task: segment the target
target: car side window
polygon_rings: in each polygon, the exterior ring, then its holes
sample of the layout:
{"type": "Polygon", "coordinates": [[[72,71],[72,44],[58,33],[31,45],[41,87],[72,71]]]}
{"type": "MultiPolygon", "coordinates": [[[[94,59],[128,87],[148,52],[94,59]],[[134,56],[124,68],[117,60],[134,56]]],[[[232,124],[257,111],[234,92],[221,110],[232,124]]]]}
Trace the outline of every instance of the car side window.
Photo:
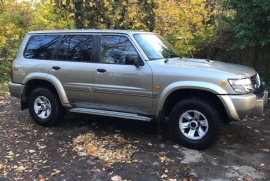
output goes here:
{"type": "Polygon", "coordinates": [[[114,35],[108,35],[104,36],[101,36],[100,58],[100,62],[103,63],[122,64],[129,64],[127,60],[126,62],[126,56],[129,55],[137,55],[137,53],[135,49],[132,44],[128,38],[124,36],[114,35]]]}
{"type": "Polygon", "coordinates": [[[30,39],[24,52],[24,57],[28,59],[51,59],[57,43],[60,37],[59,35],[32,35],[30,39]]]}
{"type": "Polygon", "coordinates": [[[90,61],[91,57],[93,44],[94,36],[90,35],[65,35],[63,38],[56,57],[57,60],[76,61],[90,61]]]}

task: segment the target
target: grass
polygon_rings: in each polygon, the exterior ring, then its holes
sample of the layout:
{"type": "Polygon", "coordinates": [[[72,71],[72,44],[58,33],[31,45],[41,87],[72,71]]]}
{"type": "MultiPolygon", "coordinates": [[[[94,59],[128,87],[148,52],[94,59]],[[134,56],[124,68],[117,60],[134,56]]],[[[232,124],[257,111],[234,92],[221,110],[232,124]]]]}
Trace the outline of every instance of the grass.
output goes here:
{"type": "Polygon", "coordinates": [[[1,60],[0,58],[0,95],[3,95],[7,93],[9,89],[8,88],[8,83],[10,80],[10,76],[9,74],[11,66],[11,61],[7,60],[1,60]]]}

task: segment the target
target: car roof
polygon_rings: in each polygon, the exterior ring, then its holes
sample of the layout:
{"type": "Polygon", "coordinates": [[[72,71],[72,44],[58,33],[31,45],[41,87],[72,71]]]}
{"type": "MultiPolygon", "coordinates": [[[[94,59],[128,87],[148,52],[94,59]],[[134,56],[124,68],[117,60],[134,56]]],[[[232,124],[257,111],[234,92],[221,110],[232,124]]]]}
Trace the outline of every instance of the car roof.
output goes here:
{"type": "Polygon", "coordinates": [[[34,31],[28,32],[28,34],[45,34],[62,33],[105,33],[126,34],[155,34],[157,33],[142,31],[126,30],[113,30],[91,29],[73,29],[71,30],[50,30],[34,31]]]}

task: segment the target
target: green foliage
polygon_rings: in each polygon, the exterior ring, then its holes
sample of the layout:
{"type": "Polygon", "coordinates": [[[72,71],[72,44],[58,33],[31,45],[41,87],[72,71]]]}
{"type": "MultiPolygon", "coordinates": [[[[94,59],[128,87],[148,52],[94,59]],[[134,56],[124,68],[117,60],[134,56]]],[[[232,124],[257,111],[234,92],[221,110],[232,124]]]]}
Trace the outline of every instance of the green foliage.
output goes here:
{"type": "Polygon", "coordinates": [[[251,46],[270,46],[270,1],[262,0],[236,0],[238,1],[232,0],[225,0],[223,6],[229,10],[235,10],[235,15],[231,18],[226,19],[234,26],[232,30],[235,35],[239,40],[234,43],[235,47],[245,48],[251,46]]]}
{"type": "Polygon", "coordinates": [[[0,95],[7,91],[8,91],[8,83],[10,80],[9,72],[10,72],[11,65],[11,61],[4,60],[0,60],[0,95]]]}
{"type": "Polygon", "coordinates": [[[262,66],[258,71],[261,78],[261,81],[265,82],[267,87],[269,88],[270,86],[270,72],[268,68],[262,66]]]}

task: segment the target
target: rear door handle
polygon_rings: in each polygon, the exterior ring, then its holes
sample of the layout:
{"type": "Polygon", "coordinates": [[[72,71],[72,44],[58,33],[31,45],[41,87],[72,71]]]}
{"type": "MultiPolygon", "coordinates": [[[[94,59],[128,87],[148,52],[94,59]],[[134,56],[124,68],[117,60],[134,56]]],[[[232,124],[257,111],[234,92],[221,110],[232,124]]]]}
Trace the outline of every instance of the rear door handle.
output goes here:
{"type": "Polygon", "coordinates": [[[52,66],[52,69],[57,70],[62,69],[60,67],[56,66],[52,66]]]}
{"type": "Polygon", "coordinates": [[[97,72],[103,73],[107,71],[104,69],[97,69],[97,72]]]}

